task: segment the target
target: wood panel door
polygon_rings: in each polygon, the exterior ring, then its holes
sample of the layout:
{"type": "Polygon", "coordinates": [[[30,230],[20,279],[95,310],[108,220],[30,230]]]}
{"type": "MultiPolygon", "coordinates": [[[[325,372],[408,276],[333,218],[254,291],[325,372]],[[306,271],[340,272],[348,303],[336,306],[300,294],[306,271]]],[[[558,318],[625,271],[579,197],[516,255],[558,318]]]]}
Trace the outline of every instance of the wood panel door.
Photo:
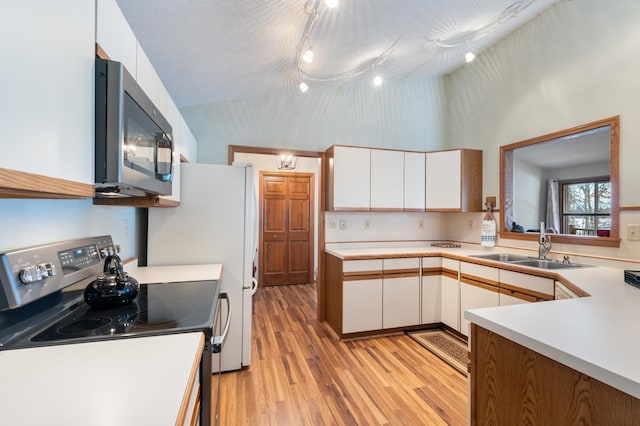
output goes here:
{"type": "Polygon", "coordinates": [[[260,198],[261,210],[260,233],[260,283],[266,286],[275,285],[304,284],[313,282],[313,175],[301,173],[282,173],[260,172],[260,198]]]}

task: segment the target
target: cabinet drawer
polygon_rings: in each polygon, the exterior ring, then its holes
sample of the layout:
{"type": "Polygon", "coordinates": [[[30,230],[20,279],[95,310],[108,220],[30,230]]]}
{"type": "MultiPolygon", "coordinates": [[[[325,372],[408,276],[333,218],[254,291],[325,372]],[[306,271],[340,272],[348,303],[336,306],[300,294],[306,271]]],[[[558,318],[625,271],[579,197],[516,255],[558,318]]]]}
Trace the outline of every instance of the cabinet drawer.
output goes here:
{"type": "Polygon", "coordinates": [[[397,271],[414,270],[418,271],[420,266],[420,258],[394,258],[390,259],[383,259],[383,271],[391,271],[395,270],[397,271]]]}
{"type": "Polygon", "coordinates": [[[459,271],[459,266],[460,262],[461,261],[444,258],[442,258],[442,269],[450,271],[456,274],[457,275],[459,271]]]}
{"type": "Polygon", "coordinates": [[[461,275],[465,275],[470,278],[475,279],[479,279],[498,285],[500,277],[500,270],[496,268],[464,262],[460,262],[460,271],[461,275]]]}
{"type": "Polygon", "coordinates": [[[423,257],[422,260],[422,267],[423,269],[436,268],[441,268],[443,259],[440,257],[423,257]]]}
{"type": "Polygon", "coordinates": [[[456,271],[459,271],[459,267],[460,261],[452,259],[444,258],[442,258],[442,267],[448,269],[456,271]]]}
{"type": "Polygon", "coordinates": [[[549,278],[539,277],[521,273],[505,270],[500,270],[500,282],[501,286],[512,287],[516,289],[524,289],[536,293],[553,296],[554,292],[554,280],[549,278]]]}
{"type": "Polygon", "coordinates": [[[365,260],[347,260],[343,262],[343,273],[360,272],[367,272],[378,273],[382,271],[382,259],[367,259],[365,260]]]}

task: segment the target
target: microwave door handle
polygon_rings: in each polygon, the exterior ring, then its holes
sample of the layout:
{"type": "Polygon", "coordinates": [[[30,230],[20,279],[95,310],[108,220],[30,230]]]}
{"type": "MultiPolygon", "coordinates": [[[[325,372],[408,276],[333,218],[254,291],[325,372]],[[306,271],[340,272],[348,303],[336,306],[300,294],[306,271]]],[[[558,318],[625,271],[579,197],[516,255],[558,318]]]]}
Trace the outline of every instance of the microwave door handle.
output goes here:
{"type": "MultiPolygon", "coordinates": [[[[173,175],[174,164],[173,163],[174,146],[173,142],[167,133],[163,133],[161,137],[156,139],[155,160],[155,172],[156,176],[165,175],[167,174],[171,176],[173,175]],[[159,167],[158,156],[158,152],[161,147],[160,145],[167,145],[167,143],[170,147],[171,152],[170,154],[169,173],[160,173],[159,167]]],[[[165,146],[161,148],[166,148],[165,146]]]]}
{"type": "Polygon", "coordinates": [[[221,292],[219,298],[220,299],[225,299],[227,306],[227,316],[225,326],[223,331],[220,336],[214,336],[212,339],[212,353],[220,353],[223,345],[228,335],[231,319],[231,307],[229,295],[225,292],[221,292]]]}

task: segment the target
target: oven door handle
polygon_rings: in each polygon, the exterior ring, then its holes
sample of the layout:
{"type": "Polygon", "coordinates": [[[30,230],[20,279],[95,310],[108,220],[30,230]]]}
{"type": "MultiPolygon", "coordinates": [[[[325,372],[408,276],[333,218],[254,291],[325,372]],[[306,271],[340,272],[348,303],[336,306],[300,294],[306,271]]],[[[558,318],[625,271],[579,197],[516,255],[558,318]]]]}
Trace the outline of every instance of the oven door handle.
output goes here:
{"type": "Polygon", "coordinates": [[[212,341],[212,353],[220,353],[223,345],[228,335],[229,330],[231,321],[231,307],[229,295],[225,292],[221,292],[218,299],[225,299],[227,306],[227,316],[225,326],[223,331],[220,336],[213,336],[212,341]]]}

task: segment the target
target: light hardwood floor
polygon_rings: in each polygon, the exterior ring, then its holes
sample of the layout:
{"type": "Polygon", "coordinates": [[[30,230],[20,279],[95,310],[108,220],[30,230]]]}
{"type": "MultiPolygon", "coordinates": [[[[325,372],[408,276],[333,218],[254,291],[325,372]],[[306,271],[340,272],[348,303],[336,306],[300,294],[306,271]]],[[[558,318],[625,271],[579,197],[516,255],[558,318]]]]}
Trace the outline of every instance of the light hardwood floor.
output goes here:
{"type": "Polygon", "coordinates": [[[260,287],[254,299],[252,363],[250,368],[222,374],[220,425],[365,425],[369,424],[402,425],[467,425],[467,379],[405,335],[399,335],[340,342],[328,325],[316,319],[316,285],[260,287]]]}

